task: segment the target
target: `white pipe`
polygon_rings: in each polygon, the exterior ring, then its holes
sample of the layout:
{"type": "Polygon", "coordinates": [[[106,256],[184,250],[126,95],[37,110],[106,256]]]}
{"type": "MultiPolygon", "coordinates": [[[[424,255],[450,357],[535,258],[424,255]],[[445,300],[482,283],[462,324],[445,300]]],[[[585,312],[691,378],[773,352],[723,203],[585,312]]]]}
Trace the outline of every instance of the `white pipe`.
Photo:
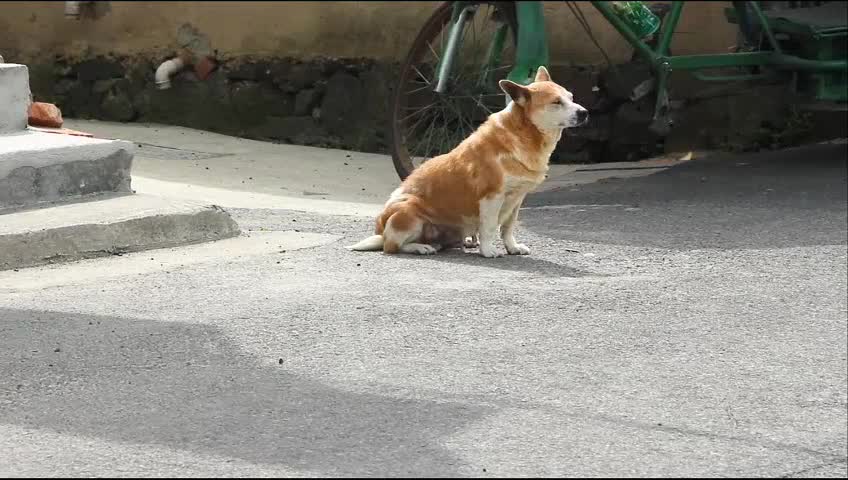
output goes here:
{"type": "Polygon", "coordinates": [[[80,14],[80,7],[81,1],[65,1],[64,13],[66,17],[70,17],[79,18],[80,14]]]}
{"type": "Polygon", "coordinates": [[[185,66],[184,62],[180,57],[176,57],[165,61],[157,68],[155,75],[155,82],[158,89],[167,89],[171,87],[170,77],[185,66]]]}

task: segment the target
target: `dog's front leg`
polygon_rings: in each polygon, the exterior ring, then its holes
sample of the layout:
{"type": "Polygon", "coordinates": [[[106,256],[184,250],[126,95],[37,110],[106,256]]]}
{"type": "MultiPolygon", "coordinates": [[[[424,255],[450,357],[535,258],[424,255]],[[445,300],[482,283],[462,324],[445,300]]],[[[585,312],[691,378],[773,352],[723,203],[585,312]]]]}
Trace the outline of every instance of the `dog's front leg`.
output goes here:
{"type": "Polygon", "coordinates": [[[513,206],[511,211],[505,220],[501,228],[501,235],[507,252],[511,255],[529,255],[530,251],[528,247],[522,244],[517,243],[514,237],[514,232],[520,207],[523,202],[523,195],[516,204],[513,206]]]}
{"type": "Polygon", "coordinates": [[[481,199],[479,205],[479,228],[478,232],[479,244],[479,252],[483,257],[491,258],[503,256],[504,255],[495,248],[495,240],[498,236],[499,224],[499,214],[504,202],[504,198],[501,194],[488,198],[481,199]]]}

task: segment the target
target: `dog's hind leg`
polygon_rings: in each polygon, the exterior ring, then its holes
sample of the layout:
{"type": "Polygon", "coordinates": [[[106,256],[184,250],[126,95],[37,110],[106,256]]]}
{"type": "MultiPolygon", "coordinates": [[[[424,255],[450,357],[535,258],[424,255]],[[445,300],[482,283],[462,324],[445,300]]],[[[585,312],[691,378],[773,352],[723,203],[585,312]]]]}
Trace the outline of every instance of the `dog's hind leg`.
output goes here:
{"type": "Polygon", "coordinates": [[[390,254],[398,252],[416,254],[427,255],[436,253],[436,249],[430,245],[421,243],[417,243],[420,239],[424,225],[424,221],[420,218],[409,208],[403,208],[392,214],[386,223],[385,229],[383,233],[384,240],[383,251],[390,254]]]}

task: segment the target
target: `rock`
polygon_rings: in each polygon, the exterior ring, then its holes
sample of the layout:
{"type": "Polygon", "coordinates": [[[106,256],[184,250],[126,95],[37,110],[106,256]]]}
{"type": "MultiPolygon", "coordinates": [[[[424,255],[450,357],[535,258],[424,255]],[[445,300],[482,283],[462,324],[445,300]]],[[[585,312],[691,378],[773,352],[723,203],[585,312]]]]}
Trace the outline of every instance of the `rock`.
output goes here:
{"type": "Polygon", "coordinates": [[[76,81],[73,86],[68,92],[64,102],[59,105],[61,109],[67,117],[91,118],[92,114],[93,94],[91,90],[90,85],[86,85],[76,81]]]}
{"type": "Polygon", "coordinates": [[[294,93],[307,88],[313,87],[317,82],[323,78],[322,69],[321,65],[313,63],[303,64],[293,64],[289,62],[283,61],[275,64],[270,67],[271,73],[271,79],[276,86],[285,92],[294,93]]]}
{"type": "Polygon", "coordinates": [[[283,117],[291,115],[294,110],[294,102],[291,96],[269,85],[255,82],[240,82],[233,86],[231,92],[232,104],[240,118],[247,124],[255,125],[261,123],[264,118],[270,116],[283,117]]]}
{"type": "Polygon", "coordinates": [[[102,108],[103,119],[113,121],[127,122],[133,120],[136,114],[135,109],[130,99],[126,94],[122,93],[109,93],[103,101],[101,108],[102,108]]]}
{"type": "Polygon", "coordinates": [[[306,89],[297,93],[294,104],[294,115],[299,116],[306,115],[310,115],[313,110],[318,104],[321,98],[319,92],[315,89],[306,89]]]}
{"type": "Polygon", "coordinates": [[[138,119],[143,119],[148,120],[150,119],[149,115],[152,109],[152,100],[150,91],[141,91],[132,96],[132,104],[134,109],[138,115],[138,119]]]}
{"type": "Polygon", "coordinates": [[[57,63],[53,67],[53,75],[59,77],[67,77],[69,76],[74,72],[71,66],[64,63],[57,63]]]}
{"type": "Polygon", "coordinates": [[[29,73],[29,82],[30,90],[34,100],[51,103],[55,103],[56,99],[54,95],[55,78],[53,75],[53,65],[45,63],[32,63],[27,66],[29,73]]]}
{"type": "Polygon", "coordinates": [[[58,95],[66,95],[73,88],[76,83],[75,81],[67,78],[63,78],[54,84],[53,92],[58,95]]]}
{"type": "Polygon", "coordinates": [[[598,80],[598,84],[605,92],[610,99],[615,100],[628,100],[634,88],[644,81],[651,79],[653,76],[650,66],[642,62],[633,62],[619,65],[612,69],[608,69],[600,73],[598,80]]]}
{"type": "Polygon", "coordinates": [[[227,78],[233,81],[257,81],[269,78],[270,76],[270,68],[268,64],[263,62],[256,63],[250,62],[231,67],[227,72],[227,78]]]}
{"type": "Polygon", "coordinates": [[[658,136],[649,129],[653,114],[653,98],[649,96],[637,102],[628,102],[621,105],[614,115],[612,121],[612,127],[609,138],[607,161],[635,161],[655,155],[662,152],[663,138],[658,136]]]}
{"type": "Polygon", "coordinates": [[[286,142],[299,143],[305,138],[312,136],[321,136],[323,132],[318,124],[309,116],[276,117],[272,116],[264,119],[262,124],[250,130],[249,134],[258,138],[265,139],[281,140],[286,142]]]}
{"type": "Polygon", "coordinates": [[[292,67],[288,81],[291,86],[298,91],[302,89],[314,86],[316,82],[323,78],[321,67],[310,64],[297,64],[292,67]]]}
{"type": "Polygon", "coordinates": [[[116,85],[120,82],[126,82],[126,80],[122,78],[110,78],[112,79],[99,80],[95,81],[92,87],[92,92],[99,94],[104,94],[110,91],[116,85]]]}
{"type": "Polygon", "coordinates": [[[119,78],[124,76],[124,69],[121,64],[115,60],[99,57],[94,59],[86,60],[76,65],[74,69],[79,80],[85,82],[91,82],[113,78],[119,78]]]}
{"type": "Polygon", "coordinates": [[[63,123],[62,115],[60,110],[57,106],[50,103],[34,102],[29,106],[28,117],[28,124],[32,126],[52,128],[61,128],[63,123]]]}
{"type": "Polygon", "coordinates": [[[292,64],[291,60],[283,59],[277,60],[270,63],[268,68],[271,81],[279,88],[286,83],[292,64]]]}
{"type": "Polygon", "coordinates": [[[597,78],[598,74],[590,67],[572,66],[555,66],[550,69],[550,73],[554,81],[562,85],[572,93],[576,102],[586,107],[593,105],[597,99],[597,93],[592,91],[598,82],[597,78]]]}
{"type": "Polygon", "coordinates": [[[388,113],[391,105],[394,79],[397,75],[388,68],[378,66],[374,66],[360,73],[359,77],[360,81],[363,86],[366,97],[365,103],[373,119],[379,123],[384,123],[388,122],[388,113]]]}
{"type": "Polygon", "coordinates": [[[126,72],[127,86],[129,94],[134,97],[141,92],[155,84],[154,76],[156,67],[152,62],[145,60],[139,60],[127,66],[126,72]]]}
{"type": "Polygon", "coordinates": [[[321,107],[321,117],[322,123],[330,133],[342,136],[355,134],[352,128],[360,124],[363,119],[364,107],[364,89],[359,79],[345,72],[340,71],[333,75],[328,82],[326,91],[321,107]]]}
{"type": "Polygon", "coordinates": [[[200,82],[174,82],[171,89],[161,90],[151,88],[145,91],[149,94],[149,109],[141,119],[147,121],[186,126],[199,129],[210,130],[226,134],[237,134],[242,130],[241,119],[235,114],[230,96],[229,83],[224,72],[216,69],[207,80],[200,82]]]}

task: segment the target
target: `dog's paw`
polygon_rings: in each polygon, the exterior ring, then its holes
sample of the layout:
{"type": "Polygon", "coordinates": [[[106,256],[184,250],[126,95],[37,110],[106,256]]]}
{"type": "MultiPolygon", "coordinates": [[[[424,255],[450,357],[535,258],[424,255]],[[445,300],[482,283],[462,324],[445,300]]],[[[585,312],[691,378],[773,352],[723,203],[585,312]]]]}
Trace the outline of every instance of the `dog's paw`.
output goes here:
{"type": "Polygon", "coordinates": [[[511,255],[530,255],[530,249],[523,244],[515,244],[511,246],[507,246],[507,252],[511,255]]]}
{"type": "Polygon", "coordinates": [[[488,258],[495,258],[502,257],[504,254],[497,250],[494,245],[489,245],[481,244],[479,247],[479,252],[481,256],[488,258]]]}
{"type": "Polygon", "coordinates": [[[407,253],[422,255],[432,255],[437,253],[437,249],[430,245],[426,244],[409,244],[404,246],[403,251],[407,253]]]}

